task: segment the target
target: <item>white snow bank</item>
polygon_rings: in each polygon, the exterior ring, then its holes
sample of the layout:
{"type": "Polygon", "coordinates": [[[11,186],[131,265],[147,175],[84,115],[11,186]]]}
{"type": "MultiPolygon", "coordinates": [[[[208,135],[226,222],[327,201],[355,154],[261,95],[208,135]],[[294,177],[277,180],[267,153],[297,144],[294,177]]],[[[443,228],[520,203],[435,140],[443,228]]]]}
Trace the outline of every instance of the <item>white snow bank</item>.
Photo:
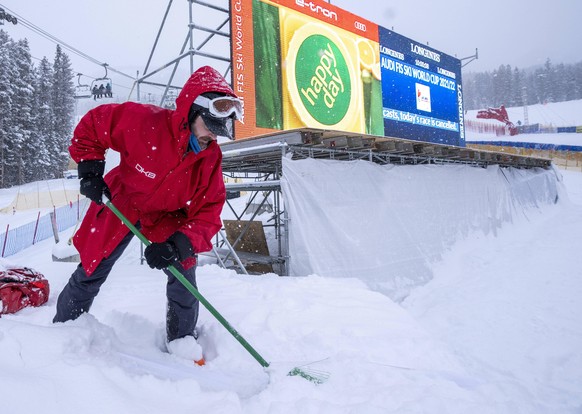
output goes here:
{"type": "MultiPolygon", "coordinates": [[[[475,377],[485,377],[505,387],[507,400],[513,399],[516,413],[582,413],[582,323],[582,254],[582,208],[566,202],[540,216],[512,224],[501,230],[496,237],[474,234],[444,255],[443,260],[433,266],[434,281],[413,291],[403,304],[422,325],[447,344],[475,377]],[[517,384],[533,393],[526,403],[509,397],[517,384]]],[[[578,176],[578,188],[582,188],[582,173],[570,173],[571,178],[578,176]]],[[[501,404],[505,397],[498,396],[492,399],[501,404]]]]}

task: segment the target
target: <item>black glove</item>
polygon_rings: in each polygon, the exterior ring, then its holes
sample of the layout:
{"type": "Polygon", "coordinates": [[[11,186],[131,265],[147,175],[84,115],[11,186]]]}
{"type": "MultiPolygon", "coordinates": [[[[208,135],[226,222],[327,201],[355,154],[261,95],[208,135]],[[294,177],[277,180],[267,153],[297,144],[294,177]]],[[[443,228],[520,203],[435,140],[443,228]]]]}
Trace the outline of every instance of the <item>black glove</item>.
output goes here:
{"type": "Polygon", "coordinates": [[[151,268],[163,269],[174,262],[177,258],[177,252],[173,244],[167,241],[160,243],[153,243],[145,248],[144,255],[148,264],[151,268]]]}
{"type": "Polygon", "coordinates": [[[180,232],[176,232],[164,242],[158,243],[152,243],[146,247],[144,254],[146,261],[151,268],[164,269],[176,261],[181,261],[193,255],[194,251],[190,241],[186,235],[180,232]]]}
{"type": "Polygon", "coordinates": [[[109,189],[103,178],[103,175],[106,161],[92,160],[90,161],[83,161],[78,164],[78,175],[81,179],[80,184],[80,193],[93,201],[99,205],[102,204],[102,195],[105,194],[110,200],[111,194],[109,189]]]}
{"type": "Polygon", "coordinates": [[[102,176],[98,176],[90,178],[85,178],[81,179],[80,186],[80,193],[93,201],[99,205],[102,204],[102,195],[105,194],[107,198],[111,199],[110,191],[102,176]]]}

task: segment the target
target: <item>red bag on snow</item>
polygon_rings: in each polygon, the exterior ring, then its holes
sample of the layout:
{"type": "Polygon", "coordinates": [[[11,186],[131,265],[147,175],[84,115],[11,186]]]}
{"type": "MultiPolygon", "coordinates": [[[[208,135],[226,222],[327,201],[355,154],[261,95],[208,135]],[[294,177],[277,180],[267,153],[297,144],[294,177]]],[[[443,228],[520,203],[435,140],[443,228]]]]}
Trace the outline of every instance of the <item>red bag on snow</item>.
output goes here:
{"type": "Polygon", "coordinates": [[[9,269],[0,270],[0,315],[14,313],[25,307],[31,306],[36,307],[48,302],[50,288],[48,281],[41,273],[29,268],[11,268],[9,269]]]}

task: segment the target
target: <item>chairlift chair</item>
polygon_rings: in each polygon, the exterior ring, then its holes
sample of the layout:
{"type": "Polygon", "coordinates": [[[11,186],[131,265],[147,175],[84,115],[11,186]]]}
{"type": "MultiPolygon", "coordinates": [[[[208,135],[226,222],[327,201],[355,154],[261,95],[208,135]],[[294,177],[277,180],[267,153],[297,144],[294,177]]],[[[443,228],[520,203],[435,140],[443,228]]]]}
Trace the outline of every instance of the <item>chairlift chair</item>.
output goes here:
{"type": "Polygon", "coordinates": [[[92,95],[91,89],[90,85],[86,84],[81,84],[80,79],[81,75],[83,74],[79,73],[77,75],[77,81],[78,85],[75,88],[74,94],[74,98],[77,99],[90,98],[92,95]]]}
{"type": "Polygon", "coordinates": [[[113,84],[111,79],[107,75],[107,64],[102,64],[105,69],[105,76],[100,78],[93,80],[91,84],[90,91],[94,99],[99,98],[103,98],[112,97],[112,88],[113,84]]]}
{"type": "Polygon", "coordinates": [[[176,108],[176,100],[178,96],[178,93],[176,89],[168,89],[167,93],[163,102],[163,107],[168,109],[172,109],[175,110],[176,108]]]}

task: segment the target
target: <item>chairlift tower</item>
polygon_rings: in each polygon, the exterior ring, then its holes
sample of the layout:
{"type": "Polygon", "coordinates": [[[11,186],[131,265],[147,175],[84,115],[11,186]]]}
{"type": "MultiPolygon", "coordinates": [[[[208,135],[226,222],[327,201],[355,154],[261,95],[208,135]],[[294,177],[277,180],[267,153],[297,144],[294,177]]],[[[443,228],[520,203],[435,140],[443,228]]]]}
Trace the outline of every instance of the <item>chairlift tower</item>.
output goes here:
{"type": "Polygon", "coordinates": [[[198,0],[186,0],[188,4],[188,19],[186,36],[176,57],[157,68],[151,70],[152,59],[159,45],[160,38],[164,30],[174,0],[169,0],[164,16],[142,75],[137,77],[136,83],[137,87],[137,100],[141,101],[141,85],[149,85],[163,87],[164,89],[159,105],[163,107],[168,96],[176,96],[178,91],[182,88],[183,83],[176,85],[172,84],[181,61],[187,59],[189,63],[189,74],[193,73],[196,69],[204,64],[213,64],[218,61],[226,68],[223,74],[225,78],[232,68],[231,64],[230,47],[226,47],[224,53],[220,54],[221,50],[210,42],[216,37],[222,37],[227,39],[230,46],[230,12],[228,0],[223,0],[214,2],[222,5],[212,4],[198,0]],[[202,21],[208,21],[209,14],[217,14],[219,20],[221,13],[225,16],[215,28],[206,27],[202,21]],[[165,83],[154,81],[152,77],[167,69],[171,71],[165,83]],[[205,59],[206,61],[198,62],[205,59]]]}

